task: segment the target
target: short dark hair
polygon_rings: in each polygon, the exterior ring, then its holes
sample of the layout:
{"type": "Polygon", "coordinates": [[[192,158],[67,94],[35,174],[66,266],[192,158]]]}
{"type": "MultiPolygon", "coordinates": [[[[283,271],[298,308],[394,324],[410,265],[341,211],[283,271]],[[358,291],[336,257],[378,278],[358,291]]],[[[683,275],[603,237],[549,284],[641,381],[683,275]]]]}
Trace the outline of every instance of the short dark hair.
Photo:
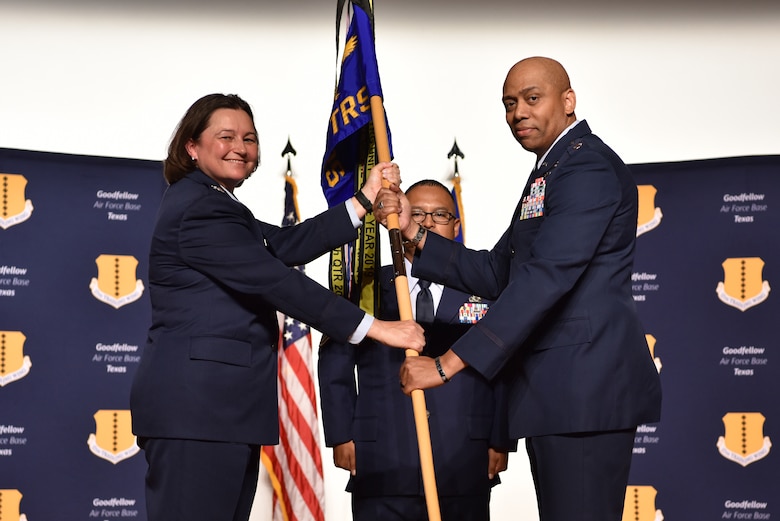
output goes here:
{"type": "Polygon", "coordinates": [[[163,173],[166,180],[169,184],[175,183],[196,169],[196,165],[187,152],[186,145],[189,140],[197,140],[208,125],[210,117],[215,111],[223,108],[241,110],[248,114],[254,127],[254,120],[252,110],[248,103],[235,94],[222,94],[216,93],[207,95],[197,100],[187,111],[177,126],[168,148],[168,156],[163,162],[163,173]]]}
{"type": "Polygon", "coordinates": [[[440,189],[444,190],[453,201],[454,206],[457,208],[457,204],[451,191],[445,185],[438,181],[433,179],[424,179],[414,183],[408,187],[405,191],[406,194],[411,191],[415,188],[420,186],[435,187],[442,188],[440,189]]]}

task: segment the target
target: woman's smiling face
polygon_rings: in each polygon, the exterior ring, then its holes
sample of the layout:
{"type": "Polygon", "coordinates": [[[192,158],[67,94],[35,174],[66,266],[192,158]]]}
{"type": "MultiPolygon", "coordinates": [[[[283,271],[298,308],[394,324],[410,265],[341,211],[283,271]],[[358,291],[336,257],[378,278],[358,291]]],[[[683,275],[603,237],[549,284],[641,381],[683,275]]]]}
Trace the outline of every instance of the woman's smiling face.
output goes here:
{"type": "Polygon", "coordinates": [[[199,169],[230,191],[251,175],[259,164],[259,151],[257,134],[251,118],[244,110],[222,108],[214,111],[209,119],[209,125],[196,140],[191,140],[186,144],[187,151],[196,162],[199,169]]]}

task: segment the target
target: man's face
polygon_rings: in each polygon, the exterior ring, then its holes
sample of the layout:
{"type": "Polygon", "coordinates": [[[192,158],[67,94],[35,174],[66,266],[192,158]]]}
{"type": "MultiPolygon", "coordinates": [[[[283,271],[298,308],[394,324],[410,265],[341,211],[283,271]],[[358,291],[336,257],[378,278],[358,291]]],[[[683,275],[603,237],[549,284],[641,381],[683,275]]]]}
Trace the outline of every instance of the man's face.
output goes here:
{"type": "Polygon", "coordinates": [[[455,205],[451,193],[439,186],[427,186],[421,185],[410,190],[406,195],[410,203],[413,217],[415,213],[425,213],[424,217],[420,224],[429,231],[449,239],[454,239],[460,228],[460,220],[454,217],[455,211],[455,205]],[[442,221],[445,214],[450,218],[447,224],[438,223],[433,219],[437,217],[442,221]]]}
{"type": "Polygon", "coordinates": [[[506,112],[506,120],[515,138],[523,148],[535,153],[539,158],[548,150],[560,133],[574,121],[573,117],[575,101],[574,92],[565,85],[561,85],[560,79],[544,64],[531,61],[527,63],[521,62],[511,69],[505,80],[502,99],[506,112]]]}

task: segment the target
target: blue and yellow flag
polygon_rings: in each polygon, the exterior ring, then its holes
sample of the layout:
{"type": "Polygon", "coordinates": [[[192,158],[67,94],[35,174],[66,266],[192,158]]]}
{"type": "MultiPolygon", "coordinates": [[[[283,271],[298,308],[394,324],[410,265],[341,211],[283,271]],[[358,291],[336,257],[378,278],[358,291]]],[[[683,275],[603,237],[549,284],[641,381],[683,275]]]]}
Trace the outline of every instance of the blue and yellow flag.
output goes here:
{"type": "MultiPolygon", "coordinates": [[[[371,14],[355,2],[351,2],[352,16],[344,48],[339,79],[327,128],[326,150],[323,159],[321,184],[329,207],[339,204],[352,197],[355,191],[362,187],[370,170],[377,162],[369,98],[382,95],[374,42],[371,14]]],[[[332,291],[349,299],[368,312],[375,313],[375,301],[374,282],[379,260],[379,226],[372,214],[368,214],[355,242],[332,251],[329,282],[332,291]]]]}
{"type": "Polygon", "coordinates": [[[355,183],[356,171],[364,162],[365,151],[361,150],[361,143],[371,124],[370,99],[372,95],[383,97],[374,45],[372,22],[369,14],[356,4],[352,3],[353,14],[346,40],[341,63],[341,71],[328,124],[327,138],[322,171],[322,188],[330,207],[349,199],[360,185],[355,183]]]}

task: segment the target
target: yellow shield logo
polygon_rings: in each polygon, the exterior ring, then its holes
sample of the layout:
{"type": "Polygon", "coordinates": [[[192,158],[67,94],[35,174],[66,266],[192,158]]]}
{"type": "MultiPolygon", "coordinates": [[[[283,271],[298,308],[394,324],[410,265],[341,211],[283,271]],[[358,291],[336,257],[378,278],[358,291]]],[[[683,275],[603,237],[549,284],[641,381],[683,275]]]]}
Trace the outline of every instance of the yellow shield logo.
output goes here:
{"type": "Polygon", "coordinates": [[[661,510],[656,509],[655,501],[657,493],[656,489],[651,486],[633,486],[629,485],[626,490],[625,500],[622,521],[662,521],[664,518],[661,510]]]}
{"type": "Polygon", "coordinates": [[[143,282],[136,278],[136,269],[139,263],[134,256],[101,254],[95,261],[98,268],[98,277],[92,279],[90,286],[93,296],[97,299],[118,309],[137,300],[142,296],[144,288],[143,282]]]}
{"type": "Polygon", "coordinates": [[[23,496],[18,489],[0,489],[0,521],[27,521],[26,515],[20,513],[20,503],[23,496]]]}
{"type": "Polygon", "coordinates": [[[770,291],[768,281],[762,281],[762,272],[764,265],[764,261],[758,257],[750,258],[728,258],[722,264],[724,272],[724,281],[718,283],[716,290],[720,300],[726,304],[743,311],[759,304],[766,300],[770,291]]]}
{"type": "Polygon", "coordinates": [[[0,331],[0,387],[24,377],[29,373],[32,364],[29,356],[25,356],[23,352],[24,343],[26,339],[25,335],[19,331],[0,331]]]}
{"type": "Polygon", "coordinates": [[[32,204],[30,200],[25,200],[25,188],[27,184],[27,180],[23,175],[0,173],[0,228],[5,229],[25,221],[30,217],[33,210],[32,204]]]}
{"type": "Polygon", "coordinates": [[[652,185],[638,185],[638,215],[636,236],[638,237],[643,234],[659,226],[661,220],[663,216],[661,210],[655,206],[655,196],[658,190],[652,185]]]}
{"type": "Polygon", "coordinates": [[[758,412],[731,412],[722,417],[725,429],[725,436],[719,437],[717,444],[720,454],[725,458],[740,464],[744,467],[765,457],[769,452],[772,444],[769,437],[763,435],[764,415],[758,412]]]}
{"type": "Polygon", "coordinates": [[[98,410],[94,415],[96,427],[96,432],[88,437],[88,446],[93,454],[114,464],[134,456],[140,450],[136,443],[136,437],[132,434],[131,423],[131,414],[129,410],[98,410]]]}
{"type": "Polygon", "coordinates": [[[647,342],[651,357],[652,357],[658,372],[660,373],[662,365],[659,357],[654,356],[654,351],[656,340],[654,336],[646,333],[645,337],[647,342]]]}

